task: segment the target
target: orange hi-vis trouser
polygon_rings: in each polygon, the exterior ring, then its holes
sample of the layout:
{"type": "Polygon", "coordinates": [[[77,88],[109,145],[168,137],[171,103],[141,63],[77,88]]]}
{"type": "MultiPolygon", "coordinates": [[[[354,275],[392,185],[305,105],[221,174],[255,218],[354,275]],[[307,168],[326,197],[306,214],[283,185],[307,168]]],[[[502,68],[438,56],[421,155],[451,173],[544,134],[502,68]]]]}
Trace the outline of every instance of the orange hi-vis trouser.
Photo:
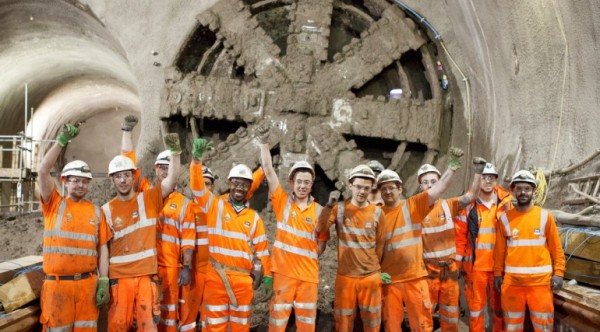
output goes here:
{"type": "Polygon", "coordinates": [[[253,281],[250,275],[227,275],[230,285],[238,303],[237,308],[231,304],[224,285],[222,281],[215,271],[210,266],[207,272],[203,298],[202,317],[203,331],[210,332],[226,332],[249,331],[250,327],[250,323],[249,318],[252,312],[251,307],[253,296],[253,281]]]}
{"type": "Polygon", "coordinates": [[[528,307],[532,325],[535,331],[553,331],[554,316],[553,293],[549,285],[533,286],[516,286],[503,284],[501,290],[501,295],[502,309],[504,313],[505,329],[507,332],[518,331],[523,331],[526,307],[528,307]]]}
{"type": "Polygon", "coordinates": [[[458,277],[459,273],[455,262],[452,260],[447,263],[425,262],[429,274],[428,277],[429,290],[433,309],[438,304],[438,309],[441,328],[443,332],[458,331],[458,325],[460,313],[459,308],[459,290],[458,277]]]}
{"type": "Polygon", "coordinates": [[[501,303],[500,294],[494,287],[493,282],[493,272],[481,271],[469,271],[465,277],[465,295],[469,309],[469,327],[470,331],[485,331],[485,311],[489,300],[493,313],[493,331],[503,331],[503,324],[501,303]]]}
{"type": "Polygon", "coordinates": [[[406,307],[408,317],[411,331],[425,331],[429,332],[433,330],[432,311],[432,307],[429,292],[429,288],[426,277],[416,279],[384,285],[383,286],[383,316],[384,328],[386,332],[400,332],[402,323],[404,319],[404,311],[403,302],[406,307]]]}
{"type": "Polygon", "coordinates": [[[159,285],[152,281],[150,276],[141,276],[137,277],[122,278],[111,280],[111,302],[109,306],[108,317],[108,330],[112,332],[126,332],[131,330],[135,317],[137,331],[157,331],[157,325],[154,324],[153,317],[153,309],[155,302],[155,294],[159,294],[159,285]]]}
{"type": "Polygon", "coordinates": [[[318,290],[318,284],[288,277],[278,273],[273,273],[273,294],[270,304],[270,311],[269,332],[285,332],[292,307],[294,308],[296,323],[296,331],[315,331],[317,302],[318,298],[317,292],[318,290]]]}
{"type": "Polygon", "coordinates": [[[190,331],[196,331],[196,321],[200,312],[205,285],[206,274],[205,270],[200,272],[195,272],[190,284],[181,288],[179,313],[180,311],[180,322],[179,324],[181,332],[190,331]]]}
{"type": "Polygon", "coordinates": [[[160,302],[161,315],[161,319],[158,325],[158,331],[163,332],[177,332],[178,326],[178,312],[179,290],[178,280],[180,268],[176,267],[172,267],[158,266],[158,274],[161,281],[162,299],[160,302]]]}
{"type": "Polygon", "coordinates": [[[334,309],[334,313],[336,324],[336,331],[341,332],[353,332],[353,326],[356,315],[356,310],[357,304],[360,311],[360,316],[363,322],[363,330],[366,332],[379,332],[381,323],[381,306],[382,302],[381,291],[381,280],[379,273],[375,273],[370,276],[359,278],[336,275],[334,309]]]}
{"type": "Polygon", "coordinates": [[[43,326],[43,331],[50,331],[54,330],[61,331],[97,331],[97,323],[99,312],[95,302],[95,297],[97,285],[97,276],[93,275],[87,278],[78,280],[44,280],[41,292],[41,311],[40,322],[43,326]]]}

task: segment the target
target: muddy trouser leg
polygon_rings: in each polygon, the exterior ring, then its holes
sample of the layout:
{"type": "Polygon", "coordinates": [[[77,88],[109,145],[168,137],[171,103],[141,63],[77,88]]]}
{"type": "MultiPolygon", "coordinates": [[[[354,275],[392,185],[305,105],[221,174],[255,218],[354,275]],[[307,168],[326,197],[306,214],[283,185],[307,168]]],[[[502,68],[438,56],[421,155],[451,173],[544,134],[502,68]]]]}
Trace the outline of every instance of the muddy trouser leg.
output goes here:
{"type": "MultiPolygon", "coordinates": [[[[501,288],[501,302],[504,313],[506,331],[523,331],[524,326],[526,302],[527,300],[526,287],[514,286],[503,284],[501,288]]],[[[552,302],[551,298],[550,302],[552,302]]]]}
{"type": "Polygon", "coordinates": [[[158,330],[162,332],[177,332],[178,324],[178,311],[179,291],[178,278],[180,269],[177,267],[167,267],[159,266],[158,271],[158,275],[161,280],[162,299],[160,302],[161,320],[158,326],[158,330]]]}
{"type": "Polygon", "coordinates": [[[553,293],[549,285],[544,285],[542,286],[533,286],[527,287],[526,295],[527,305],[529,310],[531,321],[535,331],[553,331],[554,316],[553,293]]]}
{"type": "Polygon", "coordinates": [[[408,281],[402,283],[402,290],[410,326],[412,331],[432,331],[433,327],[432,314],[432,308],[429,291],[429,287],[425,276],[424,277],[408,281]]]}
{"type": "Polygon", "coordinates": [[[453,332],[458,331],[459,311],[459,294],[458,275],[458,271],[455,263],[451,263],[450,265],[444,267],[440,277],[439,313],[441,327],[443,332],[453,332]]]}
{"type": "MultiPolygon", "coordinates": [[[[469,274],[468,279],[465,279],[465,293],[469,310],[469,331],[484,331],[485,323],[485,315],[484,311],[486,307],[488,299],[488,272],[478,271],[473,271],[469,274]]],[[[490,291],[493,291],[493,287],[490,291]]]]}
{"type": "Polygon", "coordinates": [[[404,319],[403,297],[402,286],[403,282],[392,283],[394,284],[383,285],[383,302],[382,315],[385,332],[400,332],[402,323],[404,319]]]}
{"type": "Polygon", "coordinates": [[[215,271],[211,269],[209,269],[206,275],[205,288],[202,301],[203,303],[202,311],[203,331],[212,332],[224,332],[228,330],[229,320],[229,311],[230,301],[222,281],[215,271]]]}
{"type": "Polygon", "coordinates": [[[381,323],[382,290],[381,292],[382,284],[381,279],[378,272],[370,276],[359,279],[359,287],[357,295],[361,318],[363,322],[363,330],[366,332],[379,332],[381,323]]]}
{"type": "Polygon", "coordinates": [[[148,331],[152,332],[157,331],[157,326],[154,322],[153,316],[160,315],[160,293],[161,291],[158,276],[154,275],[155,276],[145,276],[133,278],[136,279],[136,288],[135,292],[136,296],[135,303],[135,314],[137,326],[137,331],[148,331]]]}
{"type": "Polygon", "coordinates": [[[189,285],[181,287],[180,302],[180,331],[183,332],[196,330],[196,320],[201,308],[205,282],[206,274],[205,272],[196,272],[193,279],[189,285]]]}
{"type": "Polygon", "coordinates": [[[79,280],[45,280],[42,288],[41,303],[42,313],[39,319],[45,330],[49,328],[72,328],[73,331],[97,331],[97,321],[99,313],[98,309],[95,304],[95,297],[97,282],[97,276],[94,275],[88,278],[79,280]]]}
{"type": "Polygon", "coordinates": [[[297,280],[298,285],[295,292],[294,307],[296,318],[296,332],[311,332],[315,331],[316,318],[317,312],[318,288],[318,284],[310,282],[297,280]]]}
{"type": "Polygon", "coordinates": [[[334,315],[336,323],[336,332],[352,332],[356,313],[358,278],[347,277],[337,274],[336,276],[334,306],[334,315]]]}
{"type": "Polygon", "coordinates": [[[229,306],[229,311],[231,332],[246,332],[250,330],[250,316],[252,312],[251,307],[252,301],[254,294],[253,285],[253,281],[250,275],[229,275],[230,283],[238,303],[238,307],[229,306]]]}
{"type": "Polygon", "coordinates": [[[488,296],[493,313],[493,332],[499,332],[504,331],[504,326],[503,313],[501,303],[501,296],[500,291],[496,290],[493,284],[493,272],[487,272],[488,284],[488,296]]]}
{"type": "Polygon", "coordinates": [[[270,302],[270,308],[269,331],[272,332],[283,332],[285,331],[294,301],[294,296],[296,289],[296,280],[277,273],[273,273],[273,295],[270,302]]]}
{"type": "Polygon", "coordinates": [[[133,326],[135,293],[136,278],[121,278],[119,279],[111,279],[111,298],[108,311],[108,330],[118,332],[126,332],[133,326]]]}

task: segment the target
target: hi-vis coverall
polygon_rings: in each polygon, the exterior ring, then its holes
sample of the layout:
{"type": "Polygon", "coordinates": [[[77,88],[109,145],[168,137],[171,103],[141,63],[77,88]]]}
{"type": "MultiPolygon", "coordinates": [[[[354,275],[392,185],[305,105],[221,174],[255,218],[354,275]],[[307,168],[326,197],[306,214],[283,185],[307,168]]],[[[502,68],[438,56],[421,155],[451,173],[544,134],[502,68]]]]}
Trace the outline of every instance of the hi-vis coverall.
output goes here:
{"type": "Polygon", "coordinates": [[[385,243],[381,271],[390,274],[393,283],[383,286],[383,319],[386,332],[392,332],[401,331],[401,325],[404,319],[404,313],[403,302],[406,306],[409,322],[412,331],[431,331],[433,327],[431,308],[431,303],[428,284],[426,279],[427,273],[423,260],[423,247],[421,235],[421,224],[431,209],[428,194],[423,192],[401,202],[393,208],[382,208],[385,213],[385,243]]]}
{"type": "Polygon", "coordinates": [[[364,331],[379,331],[381,322],[381,279],[379,275],[381,258],[383,253],[384,233],[383,225],[384,217],[380,208],[370,203],[366,207],[360,208],[349,202],[340,202],[331,209],[325,208],[319,218],[319,223],[335,224],[338,237],[338,268],[335,286],[334,312],[336,323],[336,331],[352,331],[357,305],[359,309],[364,331]]]}
{"type": "Polygon", "coordinates": [[[67,198],[62,198],[55,188],[47,202],[41,201],[44,218],[43,257],[43,270],[47,277],[43,284],[41,292],[41,311],[40,321],[43,326],[44,330],[97,331],[98,308],[96,306],[95,297],[98,278],[96,274],[98,255],[97,249],[99,245],[104,245],[111,238],[111,233],[99,208],[86,200],[75,202],[67,198]]]}
{"type": "Polygon", "coordinates": [[[272,196],[272,203],[277,222],[277,231],[271,254],[273,278],[273,297],[271,297],[269,331],[285,331],[292,307],[295,309],[297,331],[314,331],[316,319],[318,280],[319,282],[318,251],[318,240],[328,240],[316,232],[317,219],[322,210],[321,206],[312,200],[304,210],[300,209],[291,195],[285,193],[281,185],[279,185],[272,196]]]}
{"type": "Polygon", "coordinates": [[[161,312],[161,321],[158,327],[159,331],[169,331],[176,332],[178,328],[178,313],[179,291],[178,279],[181,267],[181,259],[182,255],[185,250],[194,250],[195,246],[196,227],[192,201],[179,192],[173,192],[164,199],[164,206],[159,216],[159,221],[157,225],[157,246],[158,274],[161,280],[162,291],[161,312]]]}
{"type": "Polygon", "coordinates": [[[495,290],[493,283],[493,271],[494,263],[493,252],[496,240],[496,229],[499,216],[505,211],[512,207],[512,196],[500,186],[495,186],[491,205],[487,206],[478,198],[474,203],[461,211],[460,215],[456,217],[456,238],[457,254],[456,258],[465,273],[465,295],[469,309],[469,327],[471,331],[484,331],[484,310],[489,300],[494,313],[493,320],[493,328],[495,332],[503,330],[503,323],[500,297],[500,293],[495,290]]]}
{"type": "Polygon", "coordinates": [[[428,280],[432,306],[439,305],[439,312],[440,324],[443,332],[457,331],[459,316],[459,290],[458,277],[459,273],[455,259],[456,250],[455,239],[455,228],[453,218],[459,211],[459,197],[446,200],[440,199],[435,203],[433,208],[422,223],[423,257],[429,274],[428,280]]]}
{"type": "Polygon", "coordinates": [[[250,274],[253,268],[253,256],[261,261],[265,275],[271,276],[267,237],[262,220],[257,212],[247,207],[237,211],[230,202],[222,199],[208,191],[205,186],[203,179],[201,163],[191,163],[190,168],[190,186],[197,202],[207,220],[209,251],[209,264],[206,278],[204,294],[203,322],[207,331],[227,331],[229,322],[231,331],[249,331],[249,317],[251,313],[251,304],[253,296],[253,282],[250,274]],[[214,261],[223,266],[238,305],[233,306],[227,294],[223,280],[218,275],[210,260],[214,261]]]}
{"type": "Polygon", "coordinates": [[[206,217],[201,214],[201,210],[194,202],[192,205],[194,210],[196,235],[194,255],[194,262],[192,266],[192,281],[186,286],[182,286],[180,304],[180,332],[196,331],[196,318],[200,312],[204,290],[207,266],[208,264],[208,229],[206,223],[206,217]]]}
{"type": "Polygon", "coordinates": [[[523,327],[526,305],[529,309],[531,320],[535,331],[551,331],[553,327],[553,316],[554,312],[553,295],[551,288],[551,278],[553,274],[558,276],[563,277],[565,269],[565,259],[554,218],[550,212],[534,205],[529,211],[521,212],[513,208],[502,214],[500,218],[502,224],[498,226],[498,233],[494,255],[495,262],[494,271],[494,276],[504,276],[502,287],[502,309],[504,313],[506,331],[522,331],[523,327]]]}
{"type": "Polygon", "coordinates": [[[111,281],[111,300],[108,313],[109,331],[128,331],[132,326],[135,315],[138,331],[157,331],[156,326],[153,321],[153,315],[160,315],[160,305],[159,300],[160,288],[157,273],[156,227],[159,214],[163,206],[163,200],[160,185],[136,195],[129,201],[120,201],[115,198],[101,207],[113,232],[113,237],[109,244],[109,277],[111,281]]]}

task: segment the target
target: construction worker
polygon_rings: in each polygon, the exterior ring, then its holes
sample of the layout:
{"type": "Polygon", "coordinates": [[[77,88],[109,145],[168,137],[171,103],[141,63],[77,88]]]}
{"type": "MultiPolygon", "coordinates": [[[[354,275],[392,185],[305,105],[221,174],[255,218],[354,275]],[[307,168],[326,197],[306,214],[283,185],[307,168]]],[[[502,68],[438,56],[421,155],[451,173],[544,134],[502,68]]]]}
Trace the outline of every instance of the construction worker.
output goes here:
{"type": "MultiPolygon", "coordinates": [[[[272,203],[277,222],[277,232],[271,255],[272,267],[273,296],[270,305],[269,331],[285,331],[293,307],[295,312],[297,331],[315,331],[319,275],[318,256],[325,247],[328,233],[324,237],[316,232],[316,221],[323,208],[310,196],[315,177],[315,172],[312,166],[306,161],[299,161],[292,166],[288,175],[288,184],[293,188],[292,195],[285,193],[272,164],[272,158],[267,142],[268,128],[264,128],[257,137],[261,152],[261,163],[265,171],[272,203]]],[[[264,281],[269,282],[270,277],[266,276],[264,281]]]]}
{"type": "MultiPolygon", "coordinates": [[[[381,199],[381,195],[377,188],[377,186],[375,182],[372,190],[369,196],[369,202],[371,202],[376,205],[381,206],[379,207],[383,206],[383,200],[381,199]]],[[[376,160],[372,160],[367,163],[367,164],[371,169],[374,173],[375,179],[377,179],[377,178],[381,172],[385,169],[383,165],[378,161],[376,160]]]]}
{"type": "MultiPolygon", "coordinates": [[[[160,213],[157,225],[157,247],[158,275],[160,279],[162,288],[161,313],[161,320],[158,326],[158,331],[169,331],[176,332],[178,328],[178,315],[179,287],[187,285],[191,282],[191,267],[196,235],[196,212],[193,207],[194,203],[175,189],[166,196],[163,202],[164,205],[160,213]]],[[[159,183],[167,178],[171,157],[171,150],[165,150],[158,155],[155,162],[155,173],[159,183]]]]}
{"type": "Polygon", "coordinates": [[[108,314],[108,330],[113,331],[126,331],[132,328],[134,315],[138,331],[157,331],[157,325],[160,320],[160,282],[158,274],[157,244],[157,220],[163,207],[163,201],[175,188],[179,173],[181,148],[177,134],[167,134],[164,140],[171,153],[168,174],[165,179],[151,189],[138,193],[133,190],[133,180],[135,167],[131,159],[121,155],[115,157],[110,161],[108,173],[117,192],[117,196],[102,207],[114,235],[113,239],[109,242],[110,256],[109,276],[111,280],[111,290],[112,300],[108,314]]]}
{"type": "MultiPolygon", "coordinates": [[[[473,162],[474,177],[470,190],[461,196],[448,199],[438,199],[422,224],[423,255],[428,274],[429,291],[433,310],[438,309],[441,328],[443,332],[458,331],[459,309],[459,297],[460,293],[458,281],[459,273],[455,258],[456,251],[454,217],[465,207],[475,200],[479,191],[481,180],[481,174],[486,164],[485,160],[476,157],[473,162]]],[[[418,169],[417,178],[421,191],[428,191],[440,180],[441,172],[431,164],[424,164],[418,169]]]]}
{"type": "Polygon", "coordinates": [[[38,167],[38,183],[44,220],[43,257],[43,270],[46,276],[41,292],[41,311],[40,322],[43,326],[44,331],[97,331],[98,308],[107,304],[110,299],[108,273],[108,252],[107,243],[111,235],[104,216],[98,207],[85,199],[92,177],[91,170],[85,162],[78,160],[67,163],[62,170],[60,180],[67,192],[64,197],[60,195],[51,176],[51,171],[63,149],[80,131],[75,125],[67,124],[59,134],[56,141],[43,158],[38,167]]]}
{"type": "Polygon", "coordinates": [[[439,180],[429,189],[405,200],[402,197],[403,184],[398,174],[390,170],[384,170],[378,178],[377,184],[385,204],[383,208],[385,215],[385,246],[381,268],[383,272],[389,274],[391,278],[391,283],[383,286],[383,315],[384,327],[386,331],[401,331],[401,325],[404,319],[403,303],[406,308],[411,331],[431,331],[433,327],[432,316],[432,307],[428,283],[426,278],[428,274],[423,259],[422,224],[435,203],[446,189],[454,172],[461,167],[460,158],[463,152],[459,149],[451,148],[450,153],[449,167],[439,180]]]}
{"type": "MultiPolygon", "coordinates": [[[[206,223],[206,218],[202,215],[198,204],[193,204],[194,208],[197,209],[195,217],[196,237],[194,254],[193,273],[190,284],[186,285],[181,288],[180,310],[180,331],[196,331],[197,326],[196,321],[201,309],[207,269],[209,252],[208,251],[208,229],[206,223]]],[[[204,183],[207,190],[212,192],[215,179],[213,172],[207,167],[203,165],[202,170],[204,183]]]]}
{"type": "Polygon", "coordinates": [[[526,306],[528,308],[532,324],[535,331],[553,331],[554,321],[553,291],[558,290],[562,287],[565,268],[565,259],[554,218],[551,212],[540,207],[533,205],[532,200],[537,183],[533,174],[525,170],[520,170],[513,175],[510,185],[511,194],[516,198],[516,205],[501,215],[497,231],[496,245],[494,249],[494,286],[501,294],[502,309],[504,313],[506,331],[523,331],[526,306]]]}
{"type": "Polygon", "coordinates": [[[246,198],[253,179],[251,170],[245,165],[241,164],[234,166],[229,173],[227,180],[230,192],[226,200],[206,190],[203,177],[201,157],[209,146],[205,139],[194,139],[192,152],[193,160],[190,166],[190,186],[207,222],[208,233],[209,259],[203,297],[203,327],[208,331],[248,331],[250,326],[251,303],[254,294],[251,273],[255,266],[261,266],[265,276],[271,277],[267,237],[262,220],[257,212],[247,206],[246,198]]]}
{"type": "Polygon", "coordinates": [[[135,154],[133,143],[132,132],[135,127],[138,123],[138,117],[134,115],[127,115],[124,119],[121,125],[122,135],[121,150],[121,154],[131,159],[136,167],[134,171],[133,188],[135,192],[142,192],[152,187],[152,183],[145,177],[142,176],[141,171],[137,166],[137,158],[135,154]]]}
{"type": "Polygon", "coordinates": [[[465,295],[469,311],[469,327],[471,331],[483,331],[485,327],[485,317],[487,304],[490,303],[493,313],[493,331],[503,331],[503,321],[501,308],[500,295],[493,287],[493,268],[494,264],[493,251],[496,239],[497,218],[505,211],[512,207],[512,197],[508,191],[497,184],[498,174],[493,164],[487,163],[482,173],[480,190],[476,201],[464,209],[456,219],[456,245],[457,249],[456,260],[464,277],[465,285],[465,295]]]}
{"type": "Polygon", "coordinates": [[[375,179],[373,171],[366,165],[358,165],[349,173],[348,182],[353,196],[349,201],[337,203],[340,194],[337,190],[331,193],[327,204],[320,215],[318,221],[317,232],[322,233],[327,232],[331,224],[335,224],[338,236],[338,267],[335,285],[334,312],[336,324],[336,331],[352,331],[358,304],[364,331],[379,331],[381,320],[381,282],[388,282],[389,275],[382,275],[380,265],[384,247],[384,216],[380,208],[368,201],[368,196],[372,189],[375,179]]]}

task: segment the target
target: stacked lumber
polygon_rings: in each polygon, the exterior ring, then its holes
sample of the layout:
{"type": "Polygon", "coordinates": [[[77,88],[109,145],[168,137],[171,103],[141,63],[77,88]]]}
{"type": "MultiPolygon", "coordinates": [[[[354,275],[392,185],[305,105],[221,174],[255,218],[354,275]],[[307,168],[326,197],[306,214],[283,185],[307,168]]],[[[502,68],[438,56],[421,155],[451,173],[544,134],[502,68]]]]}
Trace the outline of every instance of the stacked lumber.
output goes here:
{"type": "Polygon", "coordinates": [[[600,331],[600,290],[593,288],[580,285],[573,285],[566,282],[560,291],[555,292],[554,296],[555,312],[555,323],[560,327],[556,330],[575,331],[600,331]]]}
{"type": "Polygon", "coordinates": [[[43,274],[34,268],[41,266],[42,262],[42,256],[28,256],[17,259],[0,263],[0,295],[0,299],[4,309],[0,313],[0,331],[12,332],[29,331],[33,329],[39,323],[40,308],[38,302],[30,302],[38,298],[43,280],[43,274]],[[17,308],[22,305],[26,306],[17,308]]]}
{"type": "Polygon", "coordinates": [[[568,279],[574,279],[582,283],[596,286],[600,286],[600,254],[600,231],[583,228],[565,227],[559,229],[560,238],[563,245],[566,258],[566,272],[565,277],[568,279]]]}

